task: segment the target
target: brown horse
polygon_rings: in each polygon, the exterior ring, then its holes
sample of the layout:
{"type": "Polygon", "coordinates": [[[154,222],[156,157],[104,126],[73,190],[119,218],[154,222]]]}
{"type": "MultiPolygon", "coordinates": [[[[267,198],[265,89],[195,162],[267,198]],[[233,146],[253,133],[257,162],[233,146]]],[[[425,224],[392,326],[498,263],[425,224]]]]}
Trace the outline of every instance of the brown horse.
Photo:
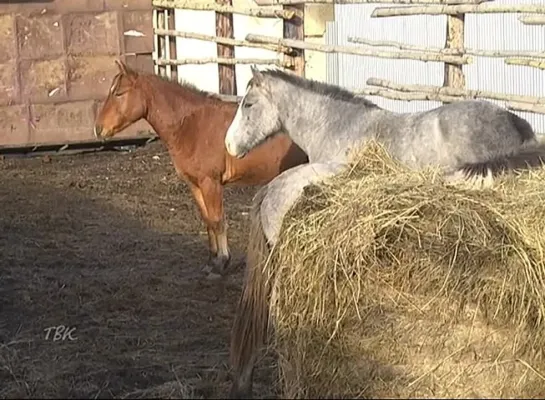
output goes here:
{"type": "Polygon", "coordinates": [[[210,256],[204,268],[206,273],[223,274],[230,260],[223,203],[223,185],[233,183],[244,185],[264,185],[286,169],[308,162],[306,154],[285,135],[281,133],[261,145],[240,159],[230,156],[225,149],[224,141],[227,130],[237,111],[237,103],[224,101],[218,96],[198,89],[187,83],[177,83],[152,74],[140,73],[128,67],[121,61],[116,61],[119,72],[113,79],[109,93],[97,116],[94,131],[96,137],[103,139],[109,138],[143,118],[150,124],[167,148],[178,176],[187,183],[197,204],[202,218],[207,226],[210,256]]]}

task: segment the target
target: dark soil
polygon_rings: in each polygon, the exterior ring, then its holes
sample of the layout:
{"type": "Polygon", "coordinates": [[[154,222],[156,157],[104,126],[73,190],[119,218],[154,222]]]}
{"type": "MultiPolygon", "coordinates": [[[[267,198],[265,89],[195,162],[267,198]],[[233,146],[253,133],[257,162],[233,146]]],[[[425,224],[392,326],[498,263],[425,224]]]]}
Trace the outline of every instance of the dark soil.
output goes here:
{"type": "MultiPolygon", "coordinates": [[[[255,188],[228,187],[225,199],[229,227],[228,236],[233,258],[230,274],[221,282],[205,281],[200,269],[208,254],[205,228],[186,185],[176,177],[166,150],[159,142],[131,152],[107,152],[64,156],[2,159],[0,165],[0,398],[145,398],[226,397],[230,383],[228,356],[230,331],[242,280],[242,267],[248,228],[247,214],[255,188]],[[53,327],[65,326],[64,335],[53,327]]],[[[262,363],[255,378],[254,393],[261,398],[273,396],[271,363],[262,363]]]]}

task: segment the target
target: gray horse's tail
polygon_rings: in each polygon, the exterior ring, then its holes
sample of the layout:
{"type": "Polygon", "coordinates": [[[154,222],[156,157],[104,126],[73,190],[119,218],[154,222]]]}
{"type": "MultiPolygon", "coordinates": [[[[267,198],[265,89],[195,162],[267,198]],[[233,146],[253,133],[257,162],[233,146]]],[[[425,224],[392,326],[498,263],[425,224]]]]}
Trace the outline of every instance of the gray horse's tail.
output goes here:
{"type": "Polygon", "coordinates": [[[530,123],[526,120],[511,112],[510,114],[511,121],[518,132],[520,136],[522,143],[532,142],[536,142],[536,135],[530,123]]]}
{"type": "Polygon", "coordinates": [[[265,343],[269,316],[269,305],[268,301],[270,289],[264,266],[268,258],[270,251],[263,229],[260,212],[260,207],[268,188],[264,186],[258,190],[254,198],[250,215],[250,232],[246,263],[246,268],[243,289],[237,308],[231,335],[230,360],[234,375],[229,398],[251,398],[253,373],[255,363],[258,352],[265,343]]]}
{"type": "Polygon", "coordinates": [[[524,170],[541,167],[545,165],[545,143],[533,142],[520,148],[519,150],[513,153],[496,157],[486,161],[482,162],[465,164],[457,170],[467,178],[473,178],[478,176],[485,177],[490,176],[494,177],[510,171],[520,170],[524,170]]]}

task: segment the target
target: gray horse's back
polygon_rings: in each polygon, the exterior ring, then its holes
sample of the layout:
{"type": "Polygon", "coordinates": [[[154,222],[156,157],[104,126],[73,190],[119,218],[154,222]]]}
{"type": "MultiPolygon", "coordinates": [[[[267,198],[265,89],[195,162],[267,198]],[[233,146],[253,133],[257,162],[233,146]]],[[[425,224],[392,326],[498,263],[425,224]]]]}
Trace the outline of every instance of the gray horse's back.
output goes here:
{"type": "Polygon", "coordinates": [[[441,131],[444,139],[451,143],[460,143],[467,142],[482,148],[486,147],[490,151],[494,151],[494,147],[500,151],[510,151],[528,141],[535,141],[536,137],[532,127],[528,122],[511,112],[490,102],[470,100],[446,105],[437,109],[441,131]]]}
{"type": "MultiPolygon", "coordinates": [[[[421,134],[420,140],[424,142],[424,135],[437,148],[435,152],[437,159],[428,159],[428,163],[443,165],[447,167],[454,167],[484,161],[504,155],[512,154],[520,149],[523,145],[538,142],[533,128],[527,121],[513,113],[490,102],[473,100],[467,100],[448,104],[415,116],[415,124],[419,125],[419,130],[421,134]]],[[[426,143],[414,143],[416,152],[420,148],[425,148],[426,143]]],[[[428,149],[426,154],[433,154],[428,149]]]]}

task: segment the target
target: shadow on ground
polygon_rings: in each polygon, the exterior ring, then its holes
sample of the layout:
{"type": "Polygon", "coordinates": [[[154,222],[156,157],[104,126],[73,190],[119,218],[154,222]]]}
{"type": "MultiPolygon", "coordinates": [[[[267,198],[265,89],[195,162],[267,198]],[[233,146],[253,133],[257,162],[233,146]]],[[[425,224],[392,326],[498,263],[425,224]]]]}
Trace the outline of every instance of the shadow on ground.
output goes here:
{"type": "MultiPolygon", "coordinates": [[[[222,283],[203,282],[200,268],[207,256],[206,237],[202,223],[185,185],[175,177],[167,155],[160,145],[127,154],[106,153],[53,158],[47,162],[40,159],[0,160],[0,382],[0,397],[5,398],[52,397],[89,398],[150,397],[177,398],[226,396],[229,387],[228,358],[229,333],[241,284],[242,271],[239,267],[222,283]]],[[[247,239],[246,215],[254,189],[229,189],[226,199],[229,222],[229,238],[235,261],[241,262],[247,239]]],[[[265,365],[257,373],[256,394],[270,397],[272,369],[265,365]]]]}

